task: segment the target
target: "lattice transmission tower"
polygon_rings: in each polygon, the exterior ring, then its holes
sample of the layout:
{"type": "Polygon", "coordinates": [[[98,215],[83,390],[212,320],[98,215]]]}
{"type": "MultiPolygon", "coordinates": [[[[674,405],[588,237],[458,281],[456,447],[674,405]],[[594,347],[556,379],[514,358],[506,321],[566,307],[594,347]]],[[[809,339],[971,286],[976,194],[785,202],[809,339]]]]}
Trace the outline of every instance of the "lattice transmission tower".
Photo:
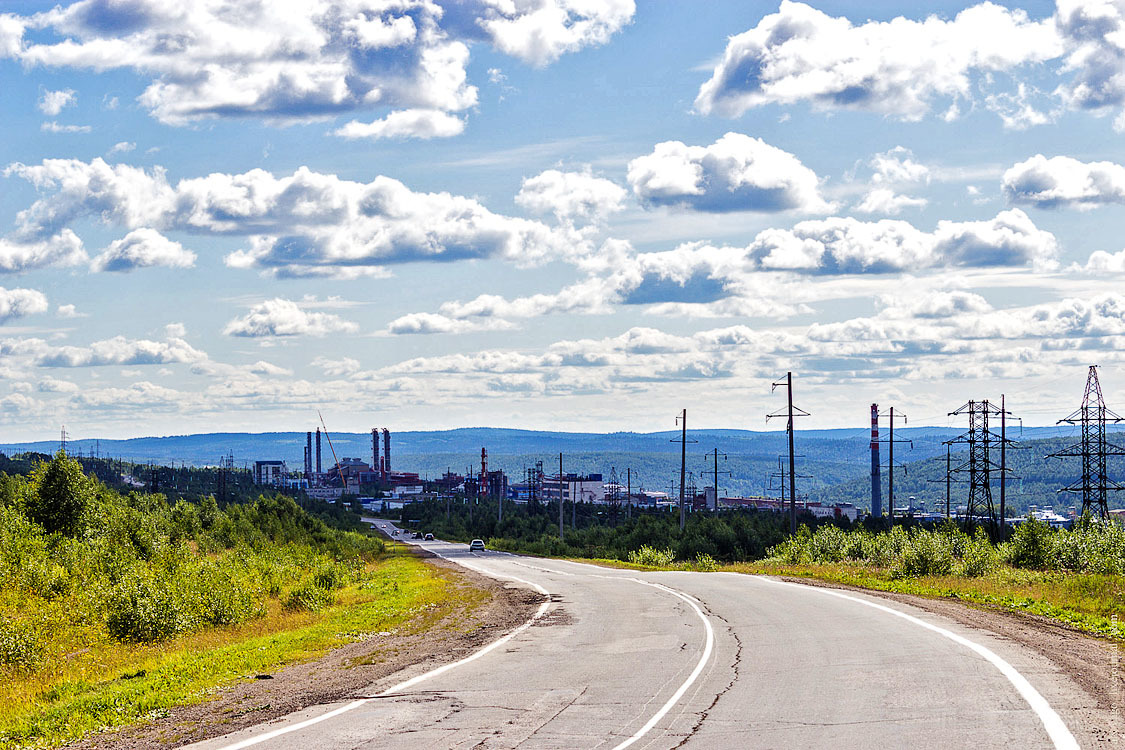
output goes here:
{"type": "Polygon", "coordinates": [[[1082,475],[1079,480],[1063,488],[1058,492],[1082,493],[1082,514],[1095,512],[1103,519],[1108,518],[1107,494],[1111,491],[1122,491],[1125,487],[1110,479],[1107,472],[1107,456],[1125,456],[1125,449],[1108,442],[1106,435],[1106,425],[1122,422],[1123,418],[1106,407],[1098,377],[1096,366],[1090,365],[1083,400],[1080,408],[1057,423],[1079,424],[1081,428],[1081,442],[1047,457],[1080,457],[1082,461],[1082,475]]]}
{"type": "MultiPolygon", "coordinates": [[[[1004,406],[984,400],[970,401],[948,415],[952,416],[969,415],[969,431],[948,443],[953,444],[962,443],[968,446],[968,459],[957,467],[952,469],[951,473],[969,473],[969,494],[964,521],[967,526],[973,526],[983,510],[991,533],[996,536],[1000,527],[991,487],[991,473],[995,470],[1000,472],[1002,479],[1009,470],[1004,462],[999,466],[991,460],[991,451],[994,447],[1005,449],[1014,442],[1008,440],[1005,431],[998,435],[989,429],[989,417],[999,417],[1003,426],[1009,413],[1004,406]]],[[[1001,507],[1001,516],[1007,510],[1001,507]]]]}

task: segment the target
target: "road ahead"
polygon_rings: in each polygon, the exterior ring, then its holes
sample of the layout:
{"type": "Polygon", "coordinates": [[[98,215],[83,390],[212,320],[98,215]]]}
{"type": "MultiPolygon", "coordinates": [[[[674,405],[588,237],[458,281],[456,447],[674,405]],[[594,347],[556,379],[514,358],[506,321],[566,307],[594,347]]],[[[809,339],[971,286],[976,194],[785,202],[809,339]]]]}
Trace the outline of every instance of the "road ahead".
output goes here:
{"type": "Polygon", "coordinates": [[[1004,640],[915,609],[876,598],[740,575],[715,573],[641,573],[488,552],[471,554],[465,545],[426,541],[425,548],[482,573],[551,593],[537,619],[494,649],[425,677],[426,665],[393,676],[350,701],[316,707],[284,719],[197,745],[201,748],[495,748],[860,748],[1077,747],[1065,724],[1077,721],[1068,711],[1078,700],[1077,688],[1046,660],[1004,640]]]}

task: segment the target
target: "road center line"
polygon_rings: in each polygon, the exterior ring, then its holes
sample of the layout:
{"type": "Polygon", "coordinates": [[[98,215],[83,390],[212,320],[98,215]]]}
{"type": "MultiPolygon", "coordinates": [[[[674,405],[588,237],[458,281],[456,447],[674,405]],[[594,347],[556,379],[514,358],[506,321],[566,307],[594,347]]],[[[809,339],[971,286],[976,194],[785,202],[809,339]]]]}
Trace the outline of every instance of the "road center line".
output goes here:
{"type": "MultiPolygon", "coordinates": [[[[1029,681],[1010,664],[988,648],[942,627],[927,622],[917,617],[878,603],[830,589],[783,581],[757,576],[749,576],[748,578],[782,586],[788,586],[849,600],[894,615],[938,634],[972,650],[995,666],[1011,683],[1038,716],[1054,745],[1059,750],[1078,750],[1079,745],[1060,717],[1041,694],[1031,685],[1029,681]]],[[[748,577],[738,573],[727,573],[731,575],[748,577]]]]}

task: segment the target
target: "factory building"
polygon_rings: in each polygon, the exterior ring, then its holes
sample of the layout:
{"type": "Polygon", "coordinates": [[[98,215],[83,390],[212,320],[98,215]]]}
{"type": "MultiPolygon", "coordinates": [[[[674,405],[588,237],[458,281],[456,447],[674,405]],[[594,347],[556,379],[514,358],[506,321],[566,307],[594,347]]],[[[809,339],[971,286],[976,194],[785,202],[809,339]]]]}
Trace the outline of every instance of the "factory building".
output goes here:
{"type": "Polygon", "coordinates": [[[267,460],[263,461],[255,461],[253,475],[255,484],[261,485],[282,486],[287,478],[289,472],[284,461],[276,460],[267,460]]]}

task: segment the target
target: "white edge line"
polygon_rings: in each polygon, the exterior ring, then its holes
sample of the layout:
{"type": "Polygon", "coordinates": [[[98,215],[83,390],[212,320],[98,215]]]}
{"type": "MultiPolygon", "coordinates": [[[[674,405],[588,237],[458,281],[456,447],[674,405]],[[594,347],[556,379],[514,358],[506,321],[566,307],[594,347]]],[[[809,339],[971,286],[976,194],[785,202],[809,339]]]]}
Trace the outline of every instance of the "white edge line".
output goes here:
{"type": "MultiPolygon", "coordinates": [[[[833,590],[757,576],[753,576],[759,580],[779,585],[795,587],[853,601],[891,614],[939,634],[974,651],[995,666],[1012,684],[1037,715],[1057,750],[1078,750],[1079,744],[1061,718],[1044,697],[1032,686],[1028,680],[1009,663],[988,648],[953,632],[911,615],[881,604],[833,590]]],[[[730,575],[744,575],[734,572],[730,575]]]]}
{"type": "MultiPolygon", "coordinates": [[[[447,664],[393,686],[379,693],[380,697],[403,691],[423,681],[475,660],[498,648],[532,626],[546,611],[551,603],[549,599],[542,603],[534,615],[527,621],[514,630],[470,655],[458,661],[447,664]]],[[[221,747],[221,750],[240,750],[272,739],[282,735],[300,730],[345,713],[370,702],[373,698],[363,698],[351,702],[326,713],[292,725],[288,725],[263,734],[254,736],[233,744],[221,747]]],[[[549,596],[547,590],[537,584],[509,576],[513,580],[527,584],[545,596],[549,596]]]]}
{"type": "Polygon", "coordinates": [[[635,581],[667,592],[681,599],[689,604],[703,623],[706,629],[706,640],[703,653],[693,672],[669,699],[659,711],[650,718],[648,722],[630,737],[613,748],[613,750],[621,750],[633,744],[654,728],[657,723],[670,711],[699,676],[710,658],[714,643],[714,633],[711,624],[701,610],[691,599],[677,591],[661,584],[649,582],[634,578],[629,578],[635,581]]]}

